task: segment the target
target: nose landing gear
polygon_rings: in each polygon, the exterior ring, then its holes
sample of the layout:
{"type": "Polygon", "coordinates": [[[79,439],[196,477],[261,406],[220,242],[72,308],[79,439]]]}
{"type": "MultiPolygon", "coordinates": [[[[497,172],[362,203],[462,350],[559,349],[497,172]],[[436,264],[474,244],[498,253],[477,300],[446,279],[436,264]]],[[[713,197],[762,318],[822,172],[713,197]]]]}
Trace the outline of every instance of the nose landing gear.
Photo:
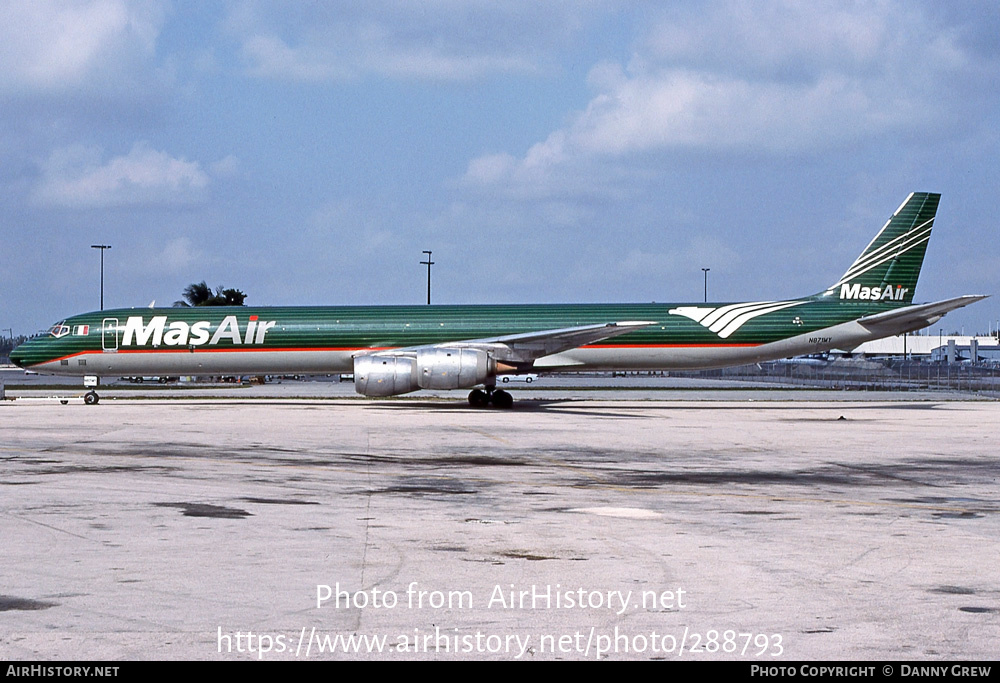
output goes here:
{"type": "Polygon", "coordinates": [[[83,396],[85,405],[97,405],[100,399],[95,389],[100,384],[100,380],[98,376],[86,375],[83,379],[84,388],[91,389],[83,396]]]}

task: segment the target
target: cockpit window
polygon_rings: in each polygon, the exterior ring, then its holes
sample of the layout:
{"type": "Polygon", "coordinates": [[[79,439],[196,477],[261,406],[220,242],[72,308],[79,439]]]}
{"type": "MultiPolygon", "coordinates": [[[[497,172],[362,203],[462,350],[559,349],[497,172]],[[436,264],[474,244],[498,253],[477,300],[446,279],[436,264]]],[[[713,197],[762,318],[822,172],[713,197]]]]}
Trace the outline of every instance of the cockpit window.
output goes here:
{"type": "Polygon", "coordinates": [[[56,338],[60,338],[69,334],[70,332],[70,326],[65,325],[65,321],[60,321],[54,325],[49,329],[48,334],[56,338]]]}

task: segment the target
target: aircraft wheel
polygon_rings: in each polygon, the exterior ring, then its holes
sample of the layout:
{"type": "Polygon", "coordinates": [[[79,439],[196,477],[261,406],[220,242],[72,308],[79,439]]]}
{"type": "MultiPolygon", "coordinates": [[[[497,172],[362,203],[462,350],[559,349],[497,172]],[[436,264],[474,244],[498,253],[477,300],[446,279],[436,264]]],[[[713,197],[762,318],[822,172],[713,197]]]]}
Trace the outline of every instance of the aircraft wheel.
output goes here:
{"type": "Polygon", "coordinates": [[[99,397],[97,393],[93,391],[89,391],[84,396],[84,400],[85,404],[90,405],[96,405],[99,401],[99,397]]]}
{"type": "Polygon", "coordinates": [[[495,391],[492,395],[491,400],[493,405],[498,408],[505,409],[510,409],[513,405],[513,399],[512,395],[505,391],[495,391]]]}
{"type": "Polygon", "coordinates": [[[488,404],[489,400],[489,397],[486,392],[475,388],[469,395],[468,400],[470,405],[474,407],[482,407],[488,404]]]}

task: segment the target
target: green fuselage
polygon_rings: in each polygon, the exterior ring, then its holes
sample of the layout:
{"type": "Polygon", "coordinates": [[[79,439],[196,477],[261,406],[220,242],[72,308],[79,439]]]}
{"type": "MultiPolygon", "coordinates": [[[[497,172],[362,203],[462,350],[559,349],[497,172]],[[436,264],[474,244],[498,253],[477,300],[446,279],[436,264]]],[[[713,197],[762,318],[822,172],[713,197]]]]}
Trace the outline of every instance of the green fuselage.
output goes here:
{"type": "Polygon", "coordinates": [[[85,376],[262,374],[354,372],[358,392],[379,397],[426,388],[490,387],[498,374],[528,371],[633,370],[712,368],[855,347],[863,342],[920,329],[951,310],[979,300],[981,296],[959,297],[929,304],[913,305],[913,296],[939,202],[939,193],[911,192],[840,279],[819,294],[794,300],[715,304],[598,304],[431,306],[118,309],[75,316],[54,325],[48,334],[33,339],[14,350],[10,358],[18,365],[46,373],[85,376]]]}
{"type": "Polygon", "coordinates": [[[744,304],[609,304],[315,307],[218,307],[104,310],[70,317],[15,350],[11,359],[20,366],[51,374],[108,376],[150,374],[193,375],[351,372],[355,355],[381,350],[494,338],[506,335],[631,320],[651,321],[646,327],[620,336],[539,359],[532,367],[538,370],[629,369],[666,369],[714,367],[851,347],[871,337],[854,319],[899,306],[888,302],[850,302],[819,296],[787,301],[744,304]],[[704,312],[731,310],[729,326],[714,330],[695,319],[704,312]],[[741,317],[732,317],[742,310],[758,311],[741,317]]]}

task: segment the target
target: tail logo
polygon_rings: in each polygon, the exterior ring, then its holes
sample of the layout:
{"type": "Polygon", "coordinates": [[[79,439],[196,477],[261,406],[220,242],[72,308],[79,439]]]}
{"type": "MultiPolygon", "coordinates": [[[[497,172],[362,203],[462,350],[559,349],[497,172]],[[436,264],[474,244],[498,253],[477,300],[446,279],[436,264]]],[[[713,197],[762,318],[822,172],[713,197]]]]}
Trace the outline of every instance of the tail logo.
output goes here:
{"type": "Polygon", "coordinates": [[[684,316],[700,324],[716,334],[722,339],[726,339],[740,329],[744,324],[757,317],[780,310],[800,305],[807,302],[799,301],[765,302],[755,302],[736,304],[718,307],[681,307],[670,309],[668,314],[684,316]]]}
{"type": "Polygon", "coordinates": [[[874,287],[862,287],[859,282],[851,284],[844,284],[841,286],[840,299],[875,301],[903,301],[906,294],[910,290],[899,285],[887,285],[883,288],[878,286],[874,287]]]}
{"type": "MultiPolygon", "coordinates": [[[[880,232],[842,277],[826,291],[826,295],[831,295],[840,287],[840,299],[884,300],[903,301],[903,295],[912,289],[899,286],[883,286],[879,281],[887,274],[889,269],[907,253],[919,248],[925,248],[929,240],[934,221],[933,216],[877,246],[886,230],[892,229],[894,219],[911,202],[912,194],[883,227],[880,232]],[[862,283],[867,280],[869,286],[863,287],[858,284],[859,279],[862,283]],[[886,296],[887,290],[891,295],[886,296]],[[873,284],[872,280],[879,284],[873,284]]],[[[914,284],[920,265],[918,261],[913,277],[914,284]]]]}

